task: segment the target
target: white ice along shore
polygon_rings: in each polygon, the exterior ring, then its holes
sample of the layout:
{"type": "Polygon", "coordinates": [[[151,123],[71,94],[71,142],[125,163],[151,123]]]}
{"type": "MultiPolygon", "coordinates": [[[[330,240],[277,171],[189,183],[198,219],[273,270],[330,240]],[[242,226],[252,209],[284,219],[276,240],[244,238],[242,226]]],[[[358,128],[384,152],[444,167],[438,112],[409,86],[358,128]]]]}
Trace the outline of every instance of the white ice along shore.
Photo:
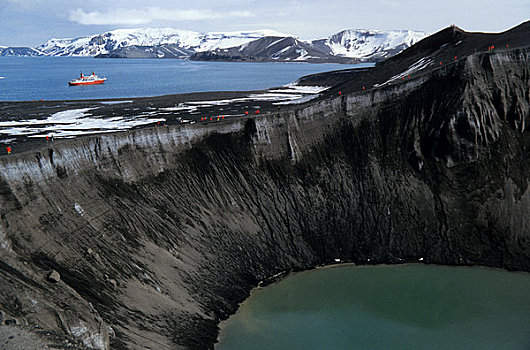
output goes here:
{"type": "Polygon", "coordinates": [[[108,118],[99,116],[94,116],[88,112],[98,108],[84,108],[80,109],[68,110],[55,113],[45,119],[34,119],[15,121],[8,121],[0,122],[0,135],[19,136],[24,135],[31,138],[43,138],[47,137],[62,138],[70,138],[81,135],[122,131],[138,126],[150,124],[165,121],[165,118],[159,118],[143,116],[127,117],[123,117],[117,116],[108,118]]]}
{"type": "Polygon", "coordinates": [[[273,104],[278,105],[303,103],[315,98],[322,92],[330,88],[326,86],[300,86],[295,83],[291,83],[279,88],[273,88],[258,94],[249,94],[248,96],[234,99],[213,100],[197,101],[178,104],[178,106],[166,108],[160,108],[161,111],[173,111],[196,110],[197,108],[206,107],[227,105],[231,103],[258,101],[273,101],[273,104]]]}

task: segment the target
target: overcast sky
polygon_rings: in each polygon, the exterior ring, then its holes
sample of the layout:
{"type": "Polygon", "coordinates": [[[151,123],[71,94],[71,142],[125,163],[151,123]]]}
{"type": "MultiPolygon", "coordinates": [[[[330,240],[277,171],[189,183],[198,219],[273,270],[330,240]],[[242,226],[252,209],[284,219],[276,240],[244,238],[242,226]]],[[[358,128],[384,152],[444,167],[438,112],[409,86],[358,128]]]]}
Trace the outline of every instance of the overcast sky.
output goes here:
{"type": "Polygon", "coordinates": [[[344,29],[412,29],[432,33],[453,23],[466,30],[494,32],[506,30],[530,18],[530,0],[445,0],[441,1],[415,0],[208,0],[183,1],[157,0],[153,1],[139,0],[0,0],[0,45],[11,46],[36,46],[53,37],[58,38],[75,37],[99,33],[120,28],[159,27],[170,27],[204,32],[213,31],[230,31],[260,29],[270,29],[295,35],[303,39],[312,39],[328,36],[344,29]]]}

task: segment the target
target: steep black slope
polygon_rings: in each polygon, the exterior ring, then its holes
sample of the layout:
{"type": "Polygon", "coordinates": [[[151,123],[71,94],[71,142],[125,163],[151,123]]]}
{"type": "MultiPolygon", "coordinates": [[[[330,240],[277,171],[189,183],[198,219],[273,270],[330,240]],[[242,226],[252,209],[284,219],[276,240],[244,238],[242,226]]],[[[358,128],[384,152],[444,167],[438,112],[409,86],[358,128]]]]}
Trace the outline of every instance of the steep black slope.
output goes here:
{"type": "Polygon", "coordinates": [[[17,327],[56,347],[109,349],[144,348],[169,349],[182,348],[195,349],[211,348],[216,338],[218,321],[230,315],[258,282],[280,272],[334,262],[336,258],[357,263],[399,263],[409,261],[446,264],[472,264],[530,271],[530,151],[530,135],[527,127],[530,117],[530,65],[528,48],[511,48],[507,50],[477,53],[409,79],[358,92],[335,93],[301,106],[250,118],[235,118],[217,124],[172,126],[79,138],[55,144],[43,149],[0,158],[0,303],[5,327],[17,327]],[[46,278],[51,269],[60,273],[59,283],[46,278]]]}
{"type": "MultiPolygon", "coordinates": [[[[352,71],[350,76],[341,73],[340,79],[333,79],[335,87],[328,92],[332,95],[339,91],[344,92],[350,92],[368,90],[386,84],[400,83],[408,79],[413,79],[424,74],[428,74],[435,70],[444,68],[475,53],[492,51],[496,52],[519,47],[526,47],[530,45],[530,20],[502,33],[482,33],[466,32],[457,27],[448,27],[424,39],[398,54],[380,63],[374,68],[370,70],[352,71]]],[[[326,73],[305,77],[299,81],[303,84],[312,85],[318,85],[320,80],[326,79],[326,73]]]]}

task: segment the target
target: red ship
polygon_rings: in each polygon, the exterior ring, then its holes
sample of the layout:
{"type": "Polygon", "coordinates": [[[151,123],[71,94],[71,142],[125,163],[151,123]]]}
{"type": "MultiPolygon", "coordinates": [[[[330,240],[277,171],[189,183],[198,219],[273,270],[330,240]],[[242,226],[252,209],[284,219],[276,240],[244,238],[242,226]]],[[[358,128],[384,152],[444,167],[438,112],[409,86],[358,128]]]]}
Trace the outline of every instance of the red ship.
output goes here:
{"type": "Polygon", "coordinates": [[[72,80],[68,82],[69,86],[86,85],[103,84],[106,80],[106,78],[102,78],[98,77],[94,72],[92,74],[88,76],[84,76],[82,72],[80,75],[80,78],[72,80]]]}

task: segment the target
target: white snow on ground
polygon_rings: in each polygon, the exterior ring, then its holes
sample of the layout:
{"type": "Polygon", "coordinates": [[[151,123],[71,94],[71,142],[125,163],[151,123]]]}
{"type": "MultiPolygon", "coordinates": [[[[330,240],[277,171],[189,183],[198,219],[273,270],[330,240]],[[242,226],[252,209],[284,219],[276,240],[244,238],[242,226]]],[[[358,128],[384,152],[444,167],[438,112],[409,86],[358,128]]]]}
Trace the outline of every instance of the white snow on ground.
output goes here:
{"type": "Polygon", "coordinates": [[[249,94],[248,96],[239,98],[218,100],[198,101],[188,102],[185,104],[180,104],[176,107],[162,108],[158,109],[161,111],[175,111],[195,108],[227,105],[231,103],[258,101],[274,101],[279,102],[273,104],[278,104],[301,103],[306,102],[318,96],[318,94],[330,88],[326,86],[300,86],[295,83],[285,85],[281,88],[271,89],[263,93],[257,94],[249,94]]]}
{"type": "Polygon", "coordinates": [[[201,101],[188,102],[188,104],[197,106],[197,108],[202,107],[207,107],[216,106],[227,105],[231,103],[243,102],[258,101],[280,101],[296,99],[303,97],[299,94],[297,94],[271,93],[263,93],[261,94],[251,94],[247,97],[232,99],[217,100],[201,101]]]}
{"type": "Polygon", "coordinates": [[[307,102],[317,97],[322,92],[330,88],[326,86],[301,86],[294,83],[285,85],[283,88],[277,89],[272,89],[268,91],[279,93],[287,93],[294,94],[291,96],[296,96],[296,98],[290,99],[283,101],[272,103],[275,105],[298,104],[307,102]]]}
{"type": "Polygon", "coordinates": [[[109,105],[125,103],[133,103],[133,101],[131,100],[125,100],[123,101],[103,101],[99,102],[100,104],[109,105]]]}
{"type": "Polygon", "coordinates": [[[197,109],[199,107],[195,106],[190,106],[180,103],[179,105],[174,107],[161,108],[158,110],[163,111],[192,111],[197,109]]]}
{"type": "MultiPolygon", "coordinates": [[[[323,91],[329,88],[321,86],[300,86],[294,83],[275,89],[271,89],[262,93],[249,94],[245,97],[231,99],[200,101],[181,103],[173,107],[157,108],[151,108],[152,110],[135,116],[125,117],[121,116],[105,117],[93,115],[93,111],[99,108],[88,108],[68,110],[55,113],[44,119],[13,120],[0,122],[0,135],[17,136],[26,136],[30,138],[43,138],[47,137],[62,138],[71,138],[82,135],[116,132],[126,130],[138,126],[167,121],[160,116],[172,112],[181,112],[195,113],[200,108],[227,105],[231,103],[261,101],[271,101],[275,105],[304,103],[317,97],[323,91]]],[[[99,103],[107,104],[134,102],[129,100],[122,101],[104,101],[99,103]]],[[[5,144],[15,140],[11,138],[0,141],[5,144]]],[[[186,120],[180,122],[190,122],[186,120]]]]}
{"type": "Polygon", "coordinates": [[[43,138],[47,136],[58,138],[66,138],[80,135],[110,132],[115,132],[129,129],[136,126],[150,124],[165,120],[165,118],[150,118],[145,115],[130,117],[123,117],[117,116],[109,118],[94,116],[87,112],[95,108],[85,108],[83,109],[67,110],[53,114],[45,119],[32,119],[28,120],[0,122],[0,134],[7,135],[28,135],[28,137],[38,137],[43,138]]]}
{"type": "Polygon", "coordinates": [[[281,38],[275,41],[268,45],[265,49],[267,49],[272,46],[286,39],[284,36],[283,38],[281,38]]]}
{"type": "Polygon", "coordinates": [[[295,104],[299,104],[307,102],[319,96],[317,95],[307,95],[300,98],[294,100],[278,102],[272,104],[276,105],[280,105],[295,104]]]}
{"type": "Polygon", "coordinates": [[[82,217],[84,214],[84,210],[78,203],[74,202],[74,208],[82,217]]]}
{"type": "MultiPolygon", "coordinates": [[[[272,55],[271,56],[272,59],[279,59],[283,53],[287,51],[292,47],[289,46],[287,46],[282,49],[278,51],[272,55]]],[[[289,60],[289,58],[286,59],[289,60]]]]}
{"type": "Polygon", "coordinates": [[[80,339],[85,347],[96,350],[101,350],[105,349],[105,342],[102,335],[98,333],[90,331],[85,325],[82,321],[81,321],[79,326],[70,326],[70,331],[72,335],[76,338],[80,339]]]}
{"type": "Polygon", "coordinates": [[[280,92],[288,92],[286,93],[292,92],[310,94],[316,94],[324,91],[330,88],[327,86],[304,86],[298,85],[295,83],[291,83],[283,86],[287,89],[273,89],[269,91],[280,92]]]}
{"type": "MultiPolygon", "coordinates": [[[[201,101],[197,101],[189,102],[187,103],[194,106],[194,108],[207,107],[223,105],[226,105],[233,102],[239,102],[246,101],[246,99],[227,99],[223,100],[219,100],[201,101]]],[[[191,106],[187,106],[190,107],[191,109],[191,106]]]]}
{"type": "Polygon", "coordinates": [[[302,97],[302,95],[298,94],[285,94],[281,93],[267,92],[269,93],[257,94],[252,94],[247,97],[251,100],[262,101],[275,101],[292,100],[297,99],[302,97]]]}
{"type": "Polygon", "coordinates": [[[251,94],[247,97],[231,99],[217,100],[201,101],[187,102],[191,105],[195,105],[197,108],[202,107],[207,107],[216,106],[227,105],[231,103],[243,102],[256,101],[279,101],[299,98],[303,96],[299,95],[288,94],[276,93],[263,93],[261,94],[251,94]]]}
{"type": "Polygon", "coordinates": [[[306,60],[309,56],[308,57],[308,52],[304,49],[297,49],[296,52],[297,53],[300,55],[299,57],[295,58],[295,61],[302,61],[306,60]]]}
{"type": "Polygon", "coordinates": [[[405,78],[412,74],[421,70],[425,68],[433,63],[433,60],[430,58],[424,57],[419,60],[411,65],[408,69],[392,77],[385,82],[381,84],[375,84],[374,87],[380,87],[393,82],[396,81],[400,80],[401,78],[405,78]]]}

